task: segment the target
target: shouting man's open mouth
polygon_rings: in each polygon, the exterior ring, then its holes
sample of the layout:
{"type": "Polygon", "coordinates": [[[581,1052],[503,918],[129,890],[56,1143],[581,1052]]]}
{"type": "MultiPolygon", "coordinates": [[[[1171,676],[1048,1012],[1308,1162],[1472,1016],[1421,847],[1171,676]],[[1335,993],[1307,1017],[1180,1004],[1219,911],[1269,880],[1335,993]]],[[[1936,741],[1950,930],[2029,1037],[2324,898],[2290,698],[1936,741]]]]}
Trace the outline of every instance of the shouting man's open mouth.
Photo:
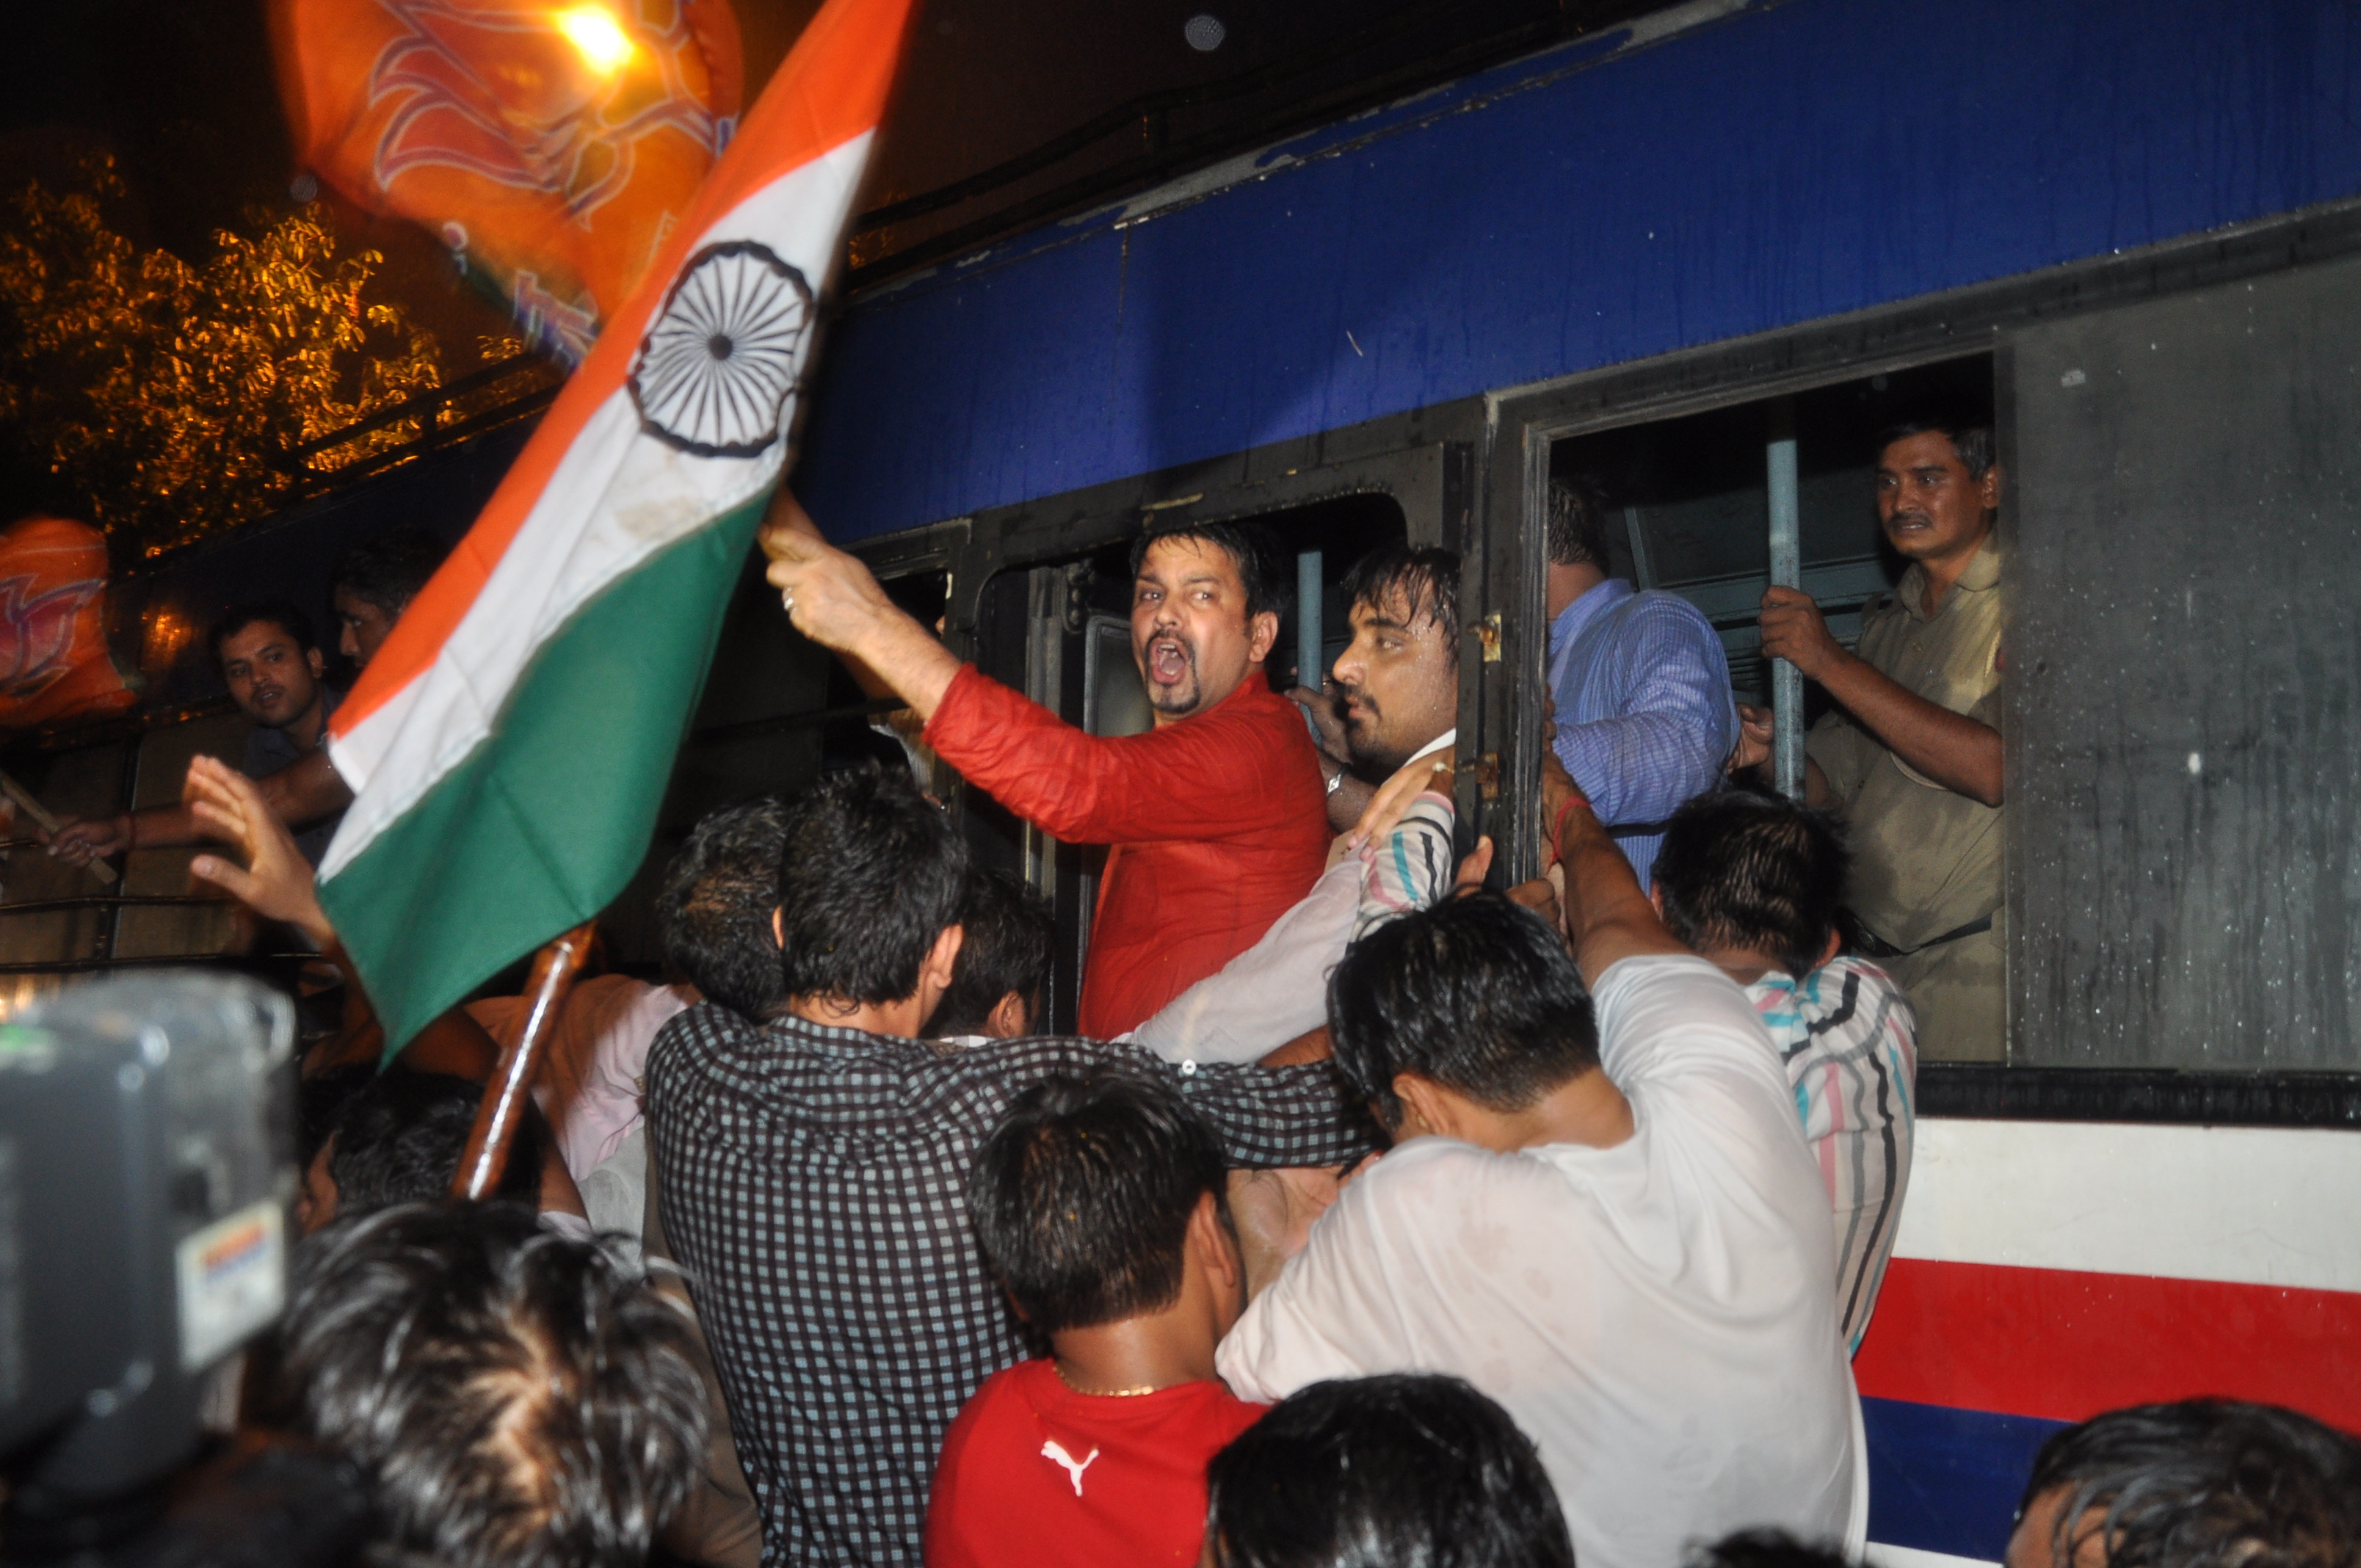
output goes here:
{"type": "Polygon", "coordinates": [[[1200,692],[1196,649],[1189,640],[1177,632],[1159,631],[1148,643],[1145,661],[1149,700],[1157,709],[1170,713],[1186,713],[1197,707],[1200,692]]]}

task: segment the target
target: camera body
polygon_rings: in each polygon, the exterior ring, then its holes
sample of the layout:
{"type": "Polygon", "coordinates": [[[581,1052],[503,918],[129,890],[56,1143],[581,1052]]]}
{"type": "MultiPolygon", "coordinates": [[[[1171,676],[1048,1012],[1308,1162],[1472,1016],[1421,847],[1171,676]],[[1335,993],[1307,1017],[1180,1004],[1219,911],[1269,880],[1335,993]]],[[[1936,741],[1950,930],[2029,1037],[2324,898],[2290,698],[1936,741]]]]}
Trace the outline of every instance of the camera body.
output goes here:
{"type": "Polygon", "coordinates": [[[115,975],[50,995],[0,1031],[0,1460],[12,1470],[10,1554],[53,1525],[65,1531],[158,1485],[196,1452],[208,1376],[277,1316],[285,1299],[292,1169],[293,1008],[284,996],[247,978],[198,970],[115,975]]]}

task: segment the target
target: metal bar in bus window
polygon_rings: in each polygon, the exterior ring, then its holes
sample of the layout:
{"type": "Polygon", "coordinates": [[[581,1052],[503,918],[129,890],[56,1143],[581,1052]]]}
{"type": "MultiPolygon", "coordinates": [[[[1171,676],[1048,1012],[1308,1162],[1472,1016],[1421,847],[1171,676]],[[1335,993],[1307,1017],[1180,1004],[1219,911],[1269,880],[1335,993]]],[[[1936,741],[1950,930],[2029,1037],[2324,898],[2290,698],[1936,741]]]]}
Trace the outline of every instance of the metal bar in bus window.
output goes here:
{"type": "MultiPolygon", "coordinates": [[[[1769,523],[1770,581],[1774,587],[1801,587],[1797,452],[1792,400],[1780,399],[1770,407],[1766,458],[1769,523]]],[[[1801,799],[1804,793],[1803,688],[1801,672],[1785,659],[1772,660],[1774,741],[1773,768],[1775,787],[1789,798],[1801,799]]]]}
{"type": "Polygon", "coordinates": [[[1298,644],[1297,684],[1316,690],[1321,688],[1324,666],[1323,613],[1323,557],[1321,551],[1307,551],[1297,554],[1297,615],[1298,644]]]}
{"type": "Polygon", "coordinates": [[[1642,589],[1653,589],[1657,585],[1648,544],[1641,508],[1628,505],[1624,510],[1624,517],[1633,564],[1635,585],[1642,589]]]}

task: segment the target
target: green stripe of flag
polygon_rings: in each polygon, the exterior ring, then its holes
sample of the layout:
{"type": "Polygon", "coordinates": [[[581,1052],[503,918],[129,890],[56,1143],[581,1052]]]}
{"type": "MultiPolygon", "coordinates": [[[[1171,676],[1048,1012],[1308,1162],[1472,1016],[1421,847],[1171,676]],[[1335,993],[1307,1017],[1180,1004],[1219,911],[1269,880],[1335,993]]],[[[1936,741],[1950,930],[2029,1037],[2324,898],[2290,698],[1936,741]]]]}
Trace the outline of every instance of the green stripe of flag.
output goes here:
{"type": "Polygon", "coordinates": [[[331,921],[365,972],[376,978],[370,999],[385,1026],[388,1055],[481,983],[558,932],[597,916],[622,891],[644,858],[678,749],[697,706],[730,599],[768,498],[754,499],[642,564],[596,597],[534,655],[487,740],[320,890],[331,921]]]}

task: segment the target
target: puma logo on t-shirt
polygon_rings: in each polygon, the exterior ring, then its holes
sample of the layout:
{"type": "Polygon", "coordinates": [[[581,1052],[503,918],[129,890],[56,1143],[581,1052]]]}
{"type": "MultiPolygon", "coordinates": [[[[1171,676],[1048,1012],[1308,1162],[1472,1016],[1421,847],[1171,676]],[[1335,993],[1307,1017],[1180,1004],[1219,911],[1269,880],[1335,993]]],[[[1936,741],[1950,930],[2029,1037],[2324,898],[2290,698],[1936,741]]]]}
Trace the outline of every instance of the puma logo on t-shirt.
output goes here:
{"type": "Polygon", "coordinates": [[[1099,1457],[1100,1450],[1094,1446],[1087,1457],[1079,1462],[1075,1461],[1057,1441],[1046,1441],[1040,1453],[1063,1467],[1070,1475],[1077,1497],[1082,1495],[1082,1473],[1099,1457]]]}

